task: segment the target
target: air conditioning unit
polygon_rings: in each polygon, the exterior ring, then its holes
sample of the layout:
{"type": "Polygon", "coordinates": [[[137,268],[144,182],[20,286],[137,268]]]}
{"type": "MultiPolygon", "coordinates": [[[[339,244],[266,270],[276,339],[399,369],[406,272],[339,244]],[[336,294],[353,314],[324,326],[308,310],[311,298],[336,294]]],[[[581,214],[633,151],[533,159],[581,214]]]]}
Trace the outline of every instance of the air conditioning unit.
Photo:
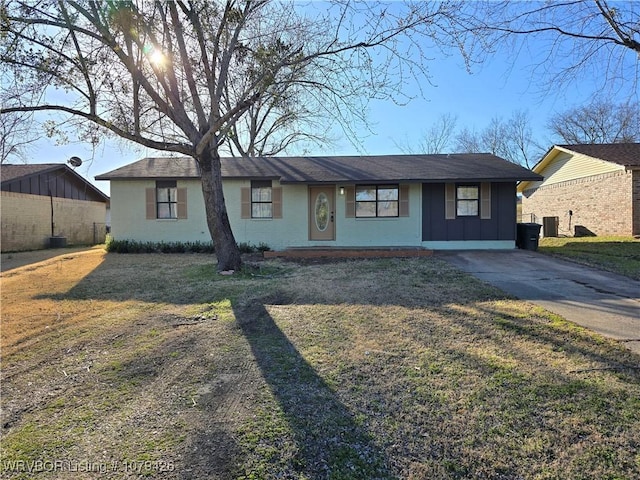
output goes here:
{"type": "Polygon", "coordinates": [[[543,237],[558,237],[558,233],[559,217],[555,216],[553,217],[543,217],[543,237]]]}

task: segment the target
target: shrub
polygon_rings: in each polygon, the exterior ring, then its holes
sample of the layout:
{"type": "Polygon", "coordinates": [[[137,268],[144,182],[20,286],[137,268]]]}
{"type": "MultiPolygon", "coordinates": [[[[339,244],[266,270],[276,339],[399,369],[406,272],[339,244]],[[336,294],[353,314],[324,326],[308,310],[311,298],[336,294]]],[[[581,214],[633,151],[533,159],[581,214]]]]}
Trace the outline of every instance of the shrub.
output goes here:
{"type": "Polygon", "coordinates": [[[241,253],[252,253],[270,251],[271,249],[266,243],[262,242],[257,246],[250,243],[244,242],[238,243],[238,247],[241,253]]]}
{"type": "MultiPolygon", "coordinates": [[[[132,240],[116,240],[109,235],[106,240],[106,251],[112,253],[215,253],[214,242],[163,242],[144,242],[132,240]]],[[[256,246],[246,242],[242,242],[237,245],[241,253],[252,253],[270,251],[270,247],[265,243],[262,242],[256,246]]]]}
{"type": "Polygon", "coordinates": [[[256,247],[257,249],[257,250],[261,252],[270,251],[271,249],[266,243],[262,242],[256,247]]]}
{"type": "Polygon", "coordinates": [[[106,243],[106,251],[112,253],[214,253],[214,247],[212,242],[143,242],[132,240],[116,240],[108,236],[106,243]]]}
{"type": "Polygon", "coordinates": [[[255,247],[253,247],[250,243],[244,242],[238,243],[238,247],[241,253],[254,253],[255,251],[255,247]]]}

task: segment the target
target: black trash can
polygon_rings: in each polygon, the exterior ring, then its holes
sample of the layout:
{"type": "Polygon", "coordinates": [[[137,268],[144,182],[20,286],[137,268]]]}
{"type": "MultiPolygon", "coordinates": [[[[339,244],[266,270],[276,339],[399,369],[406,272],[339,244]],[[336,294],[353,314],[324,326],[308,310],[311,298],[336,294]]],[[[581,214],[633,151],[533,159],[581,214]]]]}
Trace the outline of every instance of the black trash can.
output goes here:
{"type": "Polygon", "coordinates": [[[534,251],[538,249],[540,230],[542,225],[535,223],[518,223],[517,227],[516,246],[521,249],[532,250],[534,251]]]}

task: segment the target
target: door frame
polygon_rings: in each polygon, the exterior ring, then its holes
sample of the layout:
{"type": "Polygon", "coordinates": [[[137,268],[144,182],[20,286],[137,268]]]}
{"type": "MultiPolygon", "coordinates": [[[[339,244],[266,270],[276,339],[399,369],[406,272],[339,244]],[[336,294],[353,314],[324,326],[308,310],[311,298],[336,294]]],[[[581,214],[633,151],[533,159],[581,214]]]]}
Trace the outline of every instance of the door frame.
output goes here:
{"type": "Polygon", "coordinates": [[[334,241],[336,237],[335,212],[336,208],[336,184],[329,184],[327,185],[308,185],[308,228],[310,241],[334,241]],[[320,231],[316,228],[315,209],[317,198],[320,193],[324,193],[328,199],[329,205],[329,219],[327,227],[327,231],[320,231]]]}

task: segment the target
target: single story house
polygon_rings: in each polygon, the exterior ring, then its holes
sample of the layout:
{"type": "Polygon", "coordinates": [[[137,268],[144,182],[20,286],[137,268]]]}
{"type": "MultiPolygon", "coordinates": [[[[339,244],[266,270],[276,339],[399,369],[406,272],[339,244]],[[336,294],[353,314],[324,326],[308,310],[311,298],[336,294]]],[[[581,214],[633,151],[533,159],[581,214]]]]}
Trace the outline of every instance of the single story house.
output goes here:
{"type": "MultiPolygon", "coordinates": [[[[514,248],[516,235],[516,183],[523,180],[536,181],[542,177],[522,167],[490,154],[423,155],[229,158],[221,158],[224,193],[229,218],[237,243],[264,244],[275,250],[297,247],[420,247],[433,249],[456,248],[514,248]]],[[[98,176],[95,180],[109,180],[111,184],[112,234],[115,239],[143,241],[211,241],[207,228],[198,165],[192,158],[144,158],[144,159],[98,176]]]]}
{"type": "Polygon", "coordinates": [[[65,244],[75,244],[79,245],[101,243],[105,241],[105,231],[106,211],[109,197],[65,164],[56,163],[52,164],[27,164],[19,165],[3,164],[0,169],[1,185],[1,252],[47,248],[52,245],[52,238],[56,241],[54,246],[65,244]]]}
{"type": "Polygon", "coordinates": [[[522,181],[517,190],[522,193],[522,210],[525,221],[530,220],[544,224],[543,233],[549,236],[613,235],[628,236],[640,236],[640,143],[554,145],[533,168],[534,172],[542,176],[544,180],[522,181]]]}

